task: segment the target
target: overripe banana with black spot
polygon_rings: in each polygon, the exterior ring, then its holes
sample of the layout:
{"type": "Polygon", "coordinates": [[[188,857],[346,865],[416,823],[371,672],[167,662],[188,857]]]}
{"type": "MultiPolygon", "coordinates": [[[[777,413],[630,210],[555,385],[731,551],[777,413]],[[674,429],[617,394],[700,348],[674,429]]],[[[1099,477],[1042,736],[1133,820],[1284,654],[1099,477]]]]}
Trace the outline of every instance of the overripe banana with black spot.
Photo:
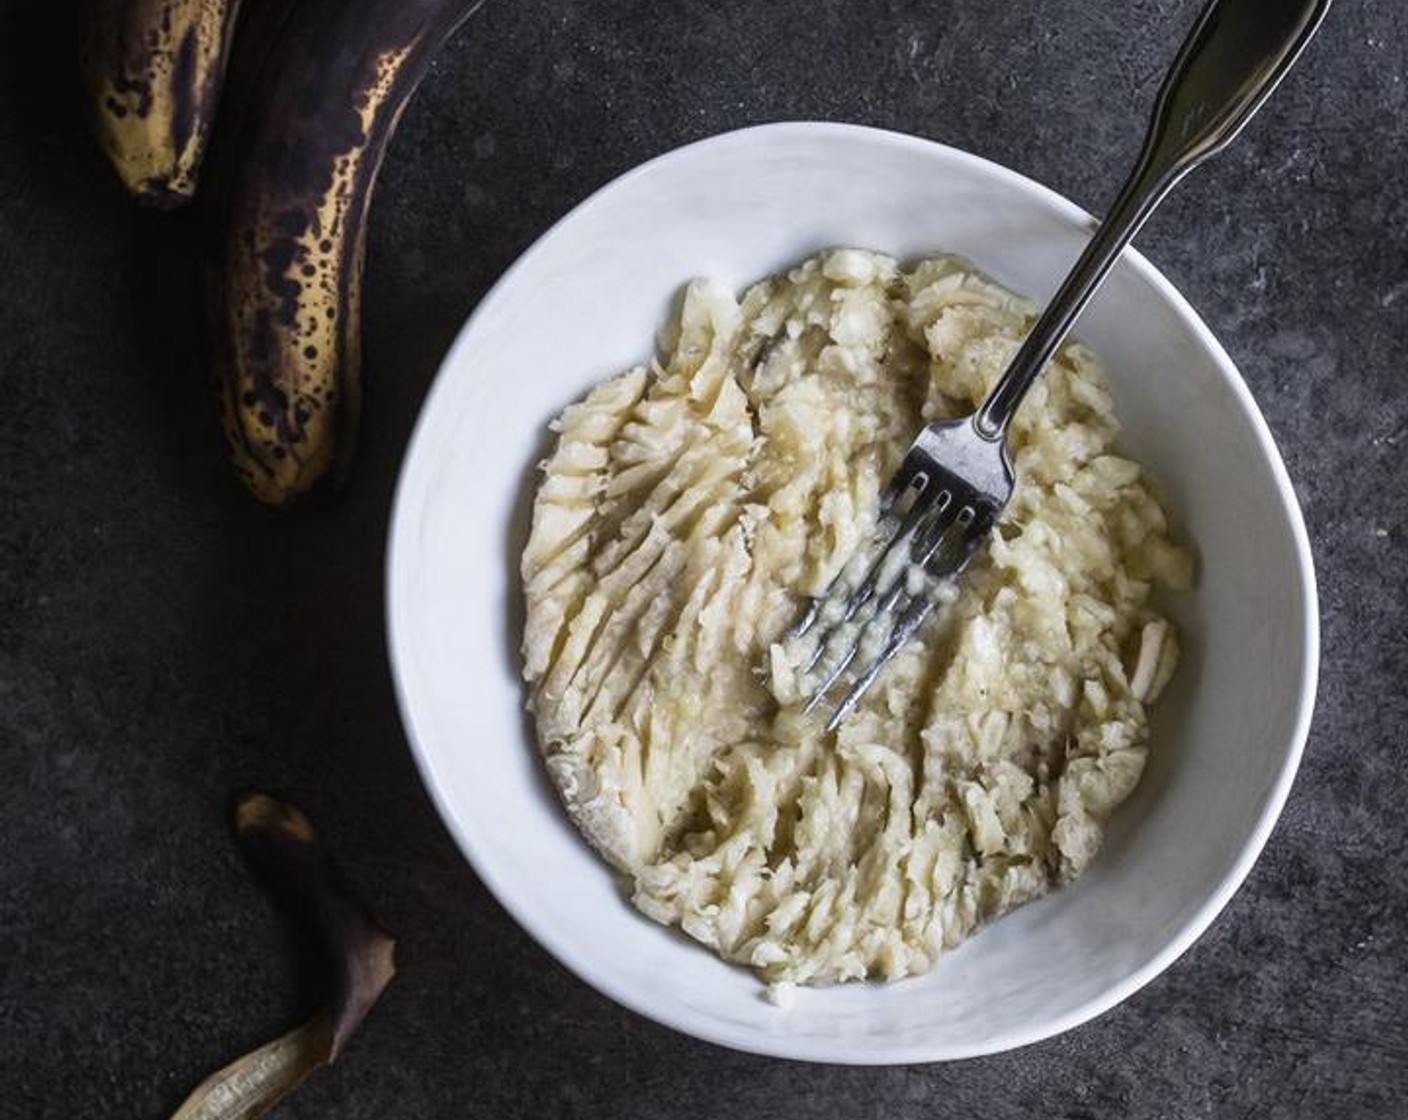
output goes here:
{"type": "Polygon", "coordinates": [[[337,487],[350,467],[361,402],[360,302],[367,216],[376,176],[391,135],[435,51],[482,0],[296,0],[263,59],[258,84],[245,111],[225,198],[228,222],[214,287],[214,342],[224,426],[237,471],[252,492],[267,503],[284,504],[337,487]]]}
{"type": "Polygon", "coordinates": [[[125,187],[141,202],[165,208],[181,205],[193,197],[217,107],[224,73],[241,0],[84,0],[80,17],[80,54],[94,129],[101,146],[125,187]]]}

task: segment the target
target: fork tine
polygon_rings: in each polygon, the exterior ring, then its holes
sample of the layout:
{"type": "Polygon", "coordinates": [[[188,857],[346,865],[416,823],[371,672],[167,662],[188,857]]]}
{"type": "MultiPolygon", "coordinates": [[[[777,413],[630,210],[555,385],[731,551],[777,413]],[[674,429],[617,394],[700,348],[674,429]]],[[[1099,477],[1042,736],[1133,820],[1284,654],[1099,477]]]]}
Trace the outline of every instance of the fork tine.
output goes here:
{"type": "MultiPolygon", "coordinates": [[[[803,708],[803,714],[808,714],[817,707],[840,677],[866,645],[876,627],[893,619],[893,607],[905,594],[905,582],[901,578],[879,603],[866,621],[856,629],[846,649],[815,687],[809,700],[803,708]]],[[[890,634],[882,634],[884,641],[888,645],[890,634]]]]}
{"type": "MultiPolygon", "coordinates": [[[[896,544],[912,527],[924,510],[922,499],[932,477],[928,473],[913,469],[906,471],[903,466],[881,496],[881,515],[876,527],[875,537],[886,536],[885,547],[871,565],[862,581],[848,598],[838,622],[848,621],[871,595],[884,563],[896,544]],[[911,506],[896,526],[886,531],[894,521],[893,512],[895,504],[918,482],[919,486],[911,506]]],[[[844,588],[845,567],[832,578],[820,596],[812,599],[802,617],[784,636],[783,641],[793,641],[806,635],[822,615],[825,608],[836,600],[839,591],[844,588]]],[[[803,671],[809,671],[815,664],[815,656],[803,671]]]]}
{"type": "Polygon", "coordinates": [[[859,650],[859,636],[850,646],[828,671],[822,681],[818,683],[802,710],[803,715],[809,714],[818,706],[836,680],[842,675],[859,650]]]}
{"type": "MultiPolygon", "coordinates": [[[[941,496],[941,501],[933,511],[926,524],[916,529],[911,548],[911,564],[927,566],[942,542],[949,528],[957,521],[962,521],[967,511],[966,507],[955,519],[947,516],[952,500],[952,492],[945,490],[941,496]]],[[[902,573],[900,578],[896,579],[875,607],[874,616],[891,613],[899,601],[907,592],[907,581],[902,573]]]]}
{"type": "MultiPolygon", "coordinates": [[[[810,672],[821,658],[831,637],[837,629],[853,618],[859,610],[870,602],[881,586],[891,559],[897,549],[908,548],[912,551],[922,540],[920,522],[935,508],[922,503],[922,491],[897,528],[889,537],[879,554],[870,565],[864,578],[846,601],[838,617],[833,618],[825,633],[821,635],[802,671],[810,672]]],[[[877,610],[886,611],[885,599],[890,599],[895,587],[903,585],[903,570],[890,576],[891,582],[884,587],[885,596],[877,610]]],[[[941,514],[951,502],[951,494],[945,490],[936,499],[937,513],[941,514]]],[[[827,687],[834,680],[834,676],[828,676],[827,687]]],[[[826,614],[824,606],[819,613],[826,614]]]]}
{"type": "MultiPolygon", "coordinates": [[[[909,642],[927,619],[934,606],[932,588],[925,587],[910,595],[885,645],[881,651],[853,683],[826,724],[826,732],[834,731],[849,714],[875,681],[883,669],[909,642]]],[[[968,530],[977,518],[977,512],[972,505],[966,505],[952,518],[937,517],[926,529],[923,556],[917,559],[934,579],[954,575],[964,567],[971,550],[965,552],[961,547],[969,535],[968,530]],[[937,558],[937,569],[930,566],[937,558]],[[950,546],[960,546],[956,552],[950,546]]],[[[898,605],[903,585],[885,599],[884,610],[892,609],[898,605]]],[[[860,645],[858,639],[850,657],[860,645]]]]}
{"type": "Polygon", "coordinates": [[[832,732],[843,722],[870,687],[888,662],[905,646],[926,620],[933,607],[933,600],[925,593],[913,598],[901,615],[889,640],[880,653],[854,683],[842,699],[825,726],[826,732],[832,732]]]}
{"type": "MultiPolygon", "coordinates": [[[[894,577],[874,607],[868,619],[856,629],[843,651],[830,664],[823,679],[817,683],[803,711],[804,715],[814,710],[857,655],[876,624],[892,617],[895,607],[908,592],[907,572],[901,571],[894,577]]],[[[909,564],[927,565],[947,535],[949,528],[969,512],[965,507],[957,519],[947,516],[952,504],[952,491],[945,489],[932,506],[925,506],[917,516],[909,519],[903,533],[897,535],[886,549],[887,555],[901,540],[909,550],[909,564]]],[[[826,651],[839,628],[854,615],[858,605],[853,606],[822,636],[802,672],[810,672],[826,651]]],[[[869,600],[878,586],[882,560],[871,566],[874,585],[861,601],[869,600]]]]}

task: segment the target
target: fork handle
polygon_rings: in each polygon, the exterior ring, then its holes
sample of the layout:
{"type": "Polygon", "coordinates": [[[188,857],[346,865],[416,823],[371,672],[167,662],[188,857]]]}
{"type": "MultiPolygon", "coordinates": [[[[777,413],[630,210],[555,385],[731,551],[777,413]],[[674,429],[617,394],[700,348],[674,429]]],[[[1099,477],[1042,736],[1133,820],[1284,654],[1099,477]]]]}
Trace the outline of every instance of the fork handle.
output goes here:
{"type": "Polygon", "coordinates": [[[1227,146],[1253,116],[1298,57],[1327,12],[1331,0],[1210,0],[1199,16],[1162,84],[1138,161],[1105,218],[1077,262],[974,417],[974,429],[986,440],[1001,441],[1022,399],[1124,249],[1163,198],[1185,174],[1227,146]]]}

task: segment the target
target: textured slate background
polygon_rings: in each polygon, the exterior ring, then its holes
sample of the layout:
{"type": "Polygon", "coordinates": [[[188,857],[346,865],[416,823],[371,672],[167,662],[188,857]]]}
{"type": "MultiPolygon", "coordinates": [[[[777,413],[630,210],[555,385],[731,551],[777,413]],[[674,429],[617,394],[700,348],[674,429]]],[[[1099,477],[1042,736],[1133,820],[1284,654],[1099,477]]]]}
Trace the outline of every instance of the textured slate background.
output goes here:
{"type": "Polygon", "coordinates": [[[1404,622],[1408,331],[1408,55],[1395,2],[1340,3],[1304,63],[1233,151],[1174,197],[1140,243],[1203,313],[1240,364],[1279,439],[1306,508],[1322,582],[1325,648],[1320,703],[1305,763],[1284,817],[1246,886],[1204,939],[1162,978],[1096,1023],[1017,1053],[955,1065],[873,1070],[812,1068],[729,1053],[667,1032],[612,1005],[556,966],[499,909],[458,856],[420,787],[399,730],[381,638],[382,539],[396,464],[437,361],[474,302],[540,231],[593,189],[650,155],[730,127],[783,118],[833,118],[919,132],[1013,166],[1098,211],[1137,142],[1145,106],[1195,4],[1170,0],[897,0],[692,3],[493,1],[450,45],[408,112],[379,187],[370,237],[366,333],[373,387],[356,485],[333,511],[287,517],[256,507],[230,479],[197,346],[191,220],[135,213],[84,137],[74,109],[66,3],[8,0],[0,15],[0,996],[0,1117],[164,1116],[207,1071],[299,1020],[315,994],[311,971],[233,851],[223,819],[232,791],[257,783],[304,803],[401,942],[401,975],[337,1069],[320,1074],[281,1112],[284,1117],[668,1116],[1385,1117],[1408,1115],[1408,849],[1404,622]]]}

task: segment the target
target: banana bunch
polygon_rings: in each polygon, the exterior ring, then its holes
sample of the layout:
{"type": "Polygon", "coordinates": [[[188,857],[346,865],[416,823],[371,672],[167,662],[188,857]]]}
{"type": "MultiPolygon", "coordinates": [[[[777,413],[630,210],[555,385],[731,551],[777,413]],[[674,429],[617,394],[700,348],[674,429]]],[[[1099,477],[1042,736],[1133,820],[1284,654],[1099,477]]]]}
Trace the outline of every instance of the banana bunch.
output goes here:
{"type": "MultiPolygon", "coordinates": [[[[276,506],[334,490],[348,475],[362,403],[360,303],[367,217],[375,180],[396,124],[436,50],[483,0],[264,0],[242,25],[231,68],[244,84],[219,117],[222,133],[209,211],[217,226],[211,273],[212,340],[223,424],[237,473],[256,497],[276,506]]],[[[98,139],[125,186],[140,202],[176,206],[194,195],[231,54],[240,0],[88,0],[83,25],[83,58],[98,139]]]]}

